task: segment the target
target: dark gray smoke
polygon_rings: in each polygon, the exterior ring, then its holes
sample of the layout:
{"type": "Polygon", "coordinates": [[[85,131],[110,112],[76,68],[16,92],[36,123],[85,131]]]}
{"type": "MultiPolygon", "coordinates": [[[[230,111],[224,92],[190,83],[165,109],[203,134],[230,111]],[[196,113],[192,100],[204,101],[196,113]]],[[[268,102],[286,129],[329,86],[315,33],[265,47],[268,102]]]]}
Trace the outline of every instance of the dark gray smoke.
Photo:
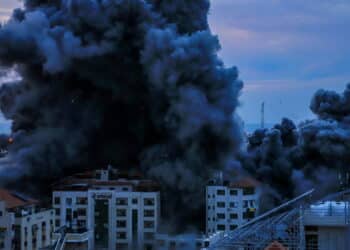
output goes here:
{"type": "Polygon", "coordinates": [[[333,91],[320,90],[316,92],[312,99],[310,108],[318,118],[301,123],[297,128],[290,119],[283,119],[281,123],[276,125],[272,129],[258,130],[251,135],[248,140],[248,149],[241,157],[241,161],[244,168],[251,174],[270,186],[274,191],[274,201],[277,203],[292,197],[311,188],[316,188],[320,195],[321,195],[344,188],[349,187],[350,145],[350,85],[349,84],[341,95],[333,91]]]}
{"type": "Polygon", "coordinates": [[[148,175],[159,180],[164,188],[162,193],[167,217],[175,213],[177,225],[184,225],[203,216],[198,211],[203,203],[204,184],[214,171],[228,167],[240,142],[240,131],[233,117],[242,83],[238,79],[237,68],[225,68],[217,53],[220,47],[217,37],[212,35],[207,25],[208,0],[104,0],[26,0],[24,9],[15,10],[10,21],[0,29],[0,64],[7,67],[15,66],[23,79],[0,87],[0,107],[6,118],[13,120],[12,129],[14,142],[9,148],[9,155],[2,161],[3,175],[9,183],[13,179],[17,188],[22,184],[28,190],[39,185],[45,186],[53,180],[84,169],[99,168],[110,163],[116,166],[139,167],[148,175]],[[184,213],[179,214],[179,206],[184,213]]]}

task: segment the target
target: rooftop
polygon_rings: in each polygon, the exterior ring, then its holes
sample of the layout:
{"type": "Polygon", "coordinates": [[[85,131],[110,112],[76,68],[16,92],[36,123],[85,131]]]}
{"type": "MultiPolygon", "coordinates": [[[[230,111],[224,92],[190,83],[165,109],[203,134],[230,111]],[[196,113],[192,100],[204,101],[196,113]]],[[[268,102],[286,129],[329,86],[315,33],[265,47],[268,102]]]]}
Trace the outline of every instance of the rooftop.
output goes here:
{"type": "Polygon", "coordinates": [[[132,172],[120,171],[116,169],[110,168],[106,170],[98,170],[75,174],[75,175],[67,177],[63,179],[59,182],[55,184],[53,189],[57,191],[86,191],[90,189],[97,189],[101,187],[131,187],[133,191],[148,192],[153,192],[159,190],[159,185],[153,181],[148,179],[143,179],[141,174],[138,172],[132,172]]]}
{"type": "Polygon", "coordinates": [[[255,179],[251,177],[245,176],[247,177],[239,177],[232,181],[219,180],[211,180],[208,184],[208,185],[213,186],[217,185],[222,186],[226,186],[232,188],[247,188],[258,187],[262,184],[260,182],[255,179]]]}
{"type": "Polygon", "coordinates": [[[21,207],[23,207],[36,204],[39,202],[14,192],[4,189],[0,189],[0,201],[5,201],[6,207],[7,209],[11,209],[21,207]]]}
{"type": "Polygon", "coordinates": [[[251,177],[244,177],[229,183],[229,187],[236,188],[244,188],[253,187],[257,187],[261,185],[261,183],[255,179],[251,177]]]}

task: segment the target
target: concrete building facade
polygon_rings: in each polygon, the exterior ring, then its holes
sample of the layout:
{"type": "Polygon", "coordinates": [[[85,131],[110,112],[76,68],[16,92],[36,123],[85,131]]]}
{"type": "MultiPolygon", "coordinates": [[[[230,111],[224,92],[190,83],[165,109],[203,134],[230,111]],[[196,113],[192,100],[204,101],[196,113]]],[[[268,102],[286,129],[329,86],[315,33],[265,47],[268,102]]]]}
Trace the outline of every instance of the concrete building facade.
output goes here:
{"type": "Polygon", "coordinates": [[[13,214],[7,212],[6,208],[5,204],[6,205],[4,201],[0,201],[0,250],[2,250],[11,249],[13,236],[12,226],[14,223],[14,218],[13,214]]]}
{"type": "Polygon", "coordinates": [[[206,188],[206,232],[208,236],[218,231],[231,231],[253,218],[258,214],[260,191],[260,184],[254,180],[249,178],[245,178],[235,182],[211,182],[206,188]]]}
{"type": "Polygon", "coordinates": [[[327,250],[331,249],[344,250],[350,249],[350,241],[348,237],[350,230],[350,214],[349,216],[350,208],[349,201],[323,201],[306,207],[303,212],[303,217],[305,237],[305,246],[306,250],[327,250]]]}
{"type": "Polygon", "coordinates": [[[38,207],[37,201],[23,197],[18,194],[2,189],[0,191],[0,249],[35,250],[50,246],[52,242],[51,236],[53,231],[53,220],[54,212],[50,209],[42,209],[38,207]]]}
{"type": "Polygon", "coordinates": [[[116,170],[109,169],[97,171],[84,176],[77,176],[65,181],[58,186],[53,193],[53,206],[55,210],[55,228],[67,227],[66,248],[74,246],[75,249],[80,246],[80,249],[152,249],[155,235],[157,231],[160,217],[160,196],[157,185],[150,181],[141,179],[140,176],[130,176],[124,175],[116,170]]]}

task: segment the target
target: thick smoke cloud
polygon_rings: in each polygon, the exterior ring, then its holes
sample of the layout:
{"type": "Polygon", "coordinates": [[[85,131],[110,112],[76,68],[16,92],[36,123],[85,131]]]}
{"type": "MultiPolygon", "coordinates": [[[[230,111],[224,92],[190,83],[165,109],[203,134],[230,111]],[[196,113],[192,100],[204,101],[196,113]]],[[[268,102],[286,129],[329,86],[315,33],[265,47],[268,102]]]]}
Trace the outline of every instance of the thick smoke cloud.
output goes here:
{"type": "Polygon", "coordinates": [[[350,109],[350,85],[347,86],[343,93],[339,94],[333,91],[320,90],[316,92],[311,101],[310,108],[318,118],[302,122],[297,128],[291,120],[283,119],[281,123],[276,125],[272,129],[256,130],[248,139],[248,150],[241,155],[241,161],[244,169],[271,187],[274,201],[276,203],[283,201],[309,189],[317,187],[318,195],[323,195],[344,188],[349,187],[350,157],[349,153],[350,149],[350,125],[349,121],[350,109]]]}
{"type": "Polygon", "coordinates": [[[238,79],[237,68],[226,68],[216,54],[220,48],[218,39],[210,33],[207,22],[208,0],[179,1],[175,0],[160,1],[156,0],[25,0],[25,10],[15,10],[10,21],[0,29],[0,64],[7,67],[15,66],[22,78],[15,82],[2,86],[0,92],[0,107],[6,118],[11,119],[14,142],[9,148],[9,154],[1,163],[2,173],[8,183],[14,180],[17,188],[22,184],[28,190],[37,188],[65,175],[86,169],[99,168],[110,163],[116,166],[128,168],[137,167],[163,184],[166,216],[176,218],[174,225],[185,225],[198,218],[202,221],[200,209],[204,200],[203,186],[212,173],[229,165],[240,142],[240,130],[233,117],[242,83],[238,79]],[[178,207],[185,212],[180,215],[178,207]]]}

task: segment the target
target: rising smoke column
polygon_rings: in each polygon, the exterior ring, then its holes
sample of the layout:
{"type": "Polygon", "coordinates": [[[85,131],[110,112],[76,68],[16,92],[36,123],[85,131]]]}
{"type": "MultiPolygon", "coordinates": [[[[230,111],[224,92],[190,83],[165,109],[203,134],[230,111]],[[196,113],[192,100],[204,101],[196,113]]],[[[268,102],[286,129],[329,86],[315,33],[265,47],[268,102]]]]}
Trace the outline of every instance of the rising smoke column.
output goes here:
{"type": "Polygon", "coordinates": [[[300,193],[316,187],[317,195],[322,196],[343,188],[349,188],[350,158],[350,85],[347,85],[343,93],[339,94],[333,91],[319,90],[315,93],[311,101],[310,108],[316,116],[315,119],[304,121],[297,128],[292,121],[284,118],[281,123],[276,125],[272,129],[258,130],[253,133],[249,138],[247,151],[241,155],[241,162],[245,170],[266,184],[271,188],[273,196],[273,205],[279,203],[300,193]]]}
{"type": "Polygon", "coordinates": [[[0,29],[0,64],[6,67],[15,67],[22,78],[0,88],[0,107],[6,118],[11,119],[14,142],[10,147],[8,156],[1,163],[2,182],[20,183],[29,191],[63,176],[85,169],[100,168],[108,163],[125,168],[136,167],[161,182],[166,215],[176,219],[177,225],[185,225],[202,216],[198,213],[204,200],[204,183],[217,170],[230,167],[233,155],[240,142],[240,131],[233,117],[242,85],[236,68],[226,68],[216,54],[220,48],[217,37],[212,35],[207,25],[208,0],[179,1],[134,0],[26,0],[24,9],[15,10],[10,21],[0,29]],[[19,182],[18,178],[28,180],[19,182]]]}

